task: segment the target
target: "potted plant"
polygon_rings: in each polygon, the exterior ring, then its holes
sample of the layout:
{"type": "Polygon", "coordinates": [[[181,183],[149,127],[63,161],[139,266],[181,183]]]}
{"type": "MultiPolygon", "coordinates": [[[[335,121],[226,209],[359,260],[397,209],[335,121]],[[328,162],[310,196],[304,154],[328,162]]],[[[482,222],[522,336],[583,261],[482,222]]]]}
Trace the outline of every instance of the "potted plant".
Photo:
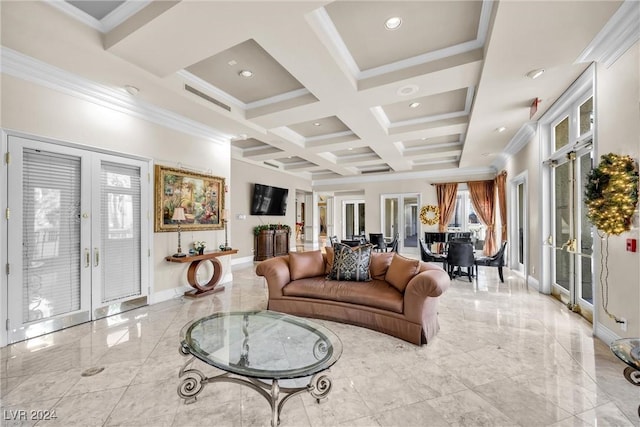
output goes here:
{"type": "Polygon", "coordinates": [[[204,249],[206,248],[206,242],[204,241],[195,241],[193,244],[194,248],[197,252],[197,253],[201,255],[204,253],[204,249]]]}

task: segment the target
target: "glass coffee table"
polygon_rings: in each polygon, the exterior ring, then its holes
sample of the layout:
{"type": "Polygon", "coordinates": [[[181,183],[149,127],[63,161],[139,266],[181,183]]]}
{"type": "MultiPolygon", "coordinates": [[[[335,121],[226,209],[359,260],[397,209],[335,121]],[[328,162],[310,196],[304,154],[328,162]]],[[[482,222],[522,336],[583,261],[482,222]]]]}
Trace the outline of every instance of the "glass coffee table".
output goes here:
{"type": "Polygon", "coordinates": [[[216,382],[231,382],[247,386],[255,390],[269,402],[272,412],[271,426],[279,425],[281,410],[286,401],[299,393],[308,392],[319,402],[328,395],[331,389],[331,380],[324,372],[339,360],[342,352],[342,344],[339,338],[327,328],[306,319],[271,311],[241,312],[218,313],[190,322],[184,326],[180,335],[180,353],[189,358],[179,372],[181,382],[178,388],[178,394],[187,403],[193,403],[206,384],[216,382]],[[196,359],[226,372],[208,378],[200,371],[190,366],[196,359]],[[303,378],[306,385],[302,387],[281,387],[278,381],[303,378]]]}

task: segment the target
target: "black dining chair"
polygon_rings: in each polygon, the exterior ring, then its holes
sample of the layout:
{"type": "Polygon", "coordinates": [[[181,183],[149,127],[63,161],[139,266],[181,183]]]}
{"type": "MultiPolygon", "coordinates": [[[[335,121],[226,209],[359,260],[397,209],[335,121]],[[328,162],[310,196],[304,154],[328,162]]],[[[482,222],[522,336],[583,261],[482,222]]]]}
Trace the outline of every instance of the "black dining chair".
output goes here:
{"type": "Polygon", "coordinates": [[[393,252],[398,252],[399,237],[399,233],[396,232],[394,236],[394,238],[387,246],[391,249],[388,251],[393,252]]]}
{"type": "Polygon", "coordinates": [[[374,250],[378,252],[386,252],[387,250],[387,246],[382,233],[369,233],[369,238],[371,244],[375,245],[374,250]]]}
{"type": "Polygon", "coordinates": [[[446,269],[452,279],[456,275],[466,275],[471,283],[474,273],[475,265],[474,250],[471,243],[459,242],[453,241],[449,243],[446,261],[446,269]],[[464,268],[466,269],[466,273],[461,270],[464,268]],[[455,271],[457,268],[457,274],[455,271]]]}
{"type": "Polygon", "coordinates": [[[497,267],[499,276],[501,282],[504,283],[503,272],[504,260],[504,256],[507,244],[507,241],[503,241],[500,250],[495,254],[491,256],[487,256],[479,257],[475,260],[476,270],[477,272],[477,266],[497,267]]]}
{"type": "Polygon", "coordinates": [[[419,239],[420,250],[421,254],[421,260],[425,262],[439,262],[444,264],[446,261],[446,257],[443,255],[433,253],[423,239],[419,239]]]}

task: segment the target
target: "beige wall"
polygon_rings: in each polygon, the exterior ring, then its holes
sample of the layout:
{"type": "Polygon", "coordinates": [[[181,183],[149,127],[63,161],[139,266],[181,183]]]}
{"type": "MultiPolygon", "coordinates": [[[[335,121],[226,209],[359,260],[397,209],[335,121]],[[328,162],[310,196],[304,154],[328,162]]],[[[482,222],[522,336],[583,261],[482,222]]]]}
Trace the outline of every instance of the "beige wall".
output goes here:
{"type": "MultiPolygon", "coordinates": [[[[596,91],[597,148],[599,156],[610,152],[618,154],[627,154],[633,157],[637,163],[640,156],[640,120],[639,115],[640,93],[640,47],[638,42],[608,69],[599,64],[596,71],[597,79],[596,91]]],[[[628,322],[628,331],[624,332],[604,312],[600,304],[598,309],[599,322],[618,335],[634,337],[640,336],[640,256],[638,252],[632,253],[625,250],[626,239],[631,238],[639,239],[638,210],[636,210],[635,227],[630,231],[618,236],[610,236],[609,241],[609,311],[616,316],[626,318],[628,322]]]]}
{"type": "MultiPolygon", "coordinates": [[[[536,134],[530,138],[529,143],[507,162],[507,189],[508,209],[509,213],[515,205],[515,201],[511,199],[511,184],[514,179],[523,173],[526,173],[527,187],[527,209],[526,213],[528,225],[526,240],[528,249],[527,271],[528,275],[538,281],[540,277],[540,246],[543,240],[540,229],[540,205],[545,202],[540,200],[541,195],[540,188],[540,153],[538,141],[538,135],[536,134]]],[[[509,228],[509,235],[508,239],[511,239],[512,229],[509,228]]],[[[508,226],[510,228],[509,222],[513,217],[508,217],[508,226]]],[[[512,255],[516,252],[510,251],[512,255]]],[[[510,249],[515,249],[513,245],[510,249]]]]}
{"type": "MultiPolygon", "coordinates": [[[[232,194],[230,212],[231,220],[229,224],[229,242],[232,247],[239,250],[237,258],[253,257],[254,242],[253,228],[258,225],[272,223],[279,223],[289,225],[292,231],[290,243],[291,247],[295,247],[296,199],[296,190],[311,191],[311,182],[267,167],[261,167],[253,164],[231,159],[231,167],[230,194],[232,194]],[[250,208],[253,184],[256,183],[289,189],[286,216],[250,216],[250,208]],[[245,219],[239,219],[241,215],[245,215],[245,219]]],[[[305,200],[298,200],[299,204],[305,200]]]]}
{"type": "MultiPolygon", "coordinates": [[[[608,69],[598,64],[596,71],[596,145],[599,156],[610,152],[618,154],[629,154],[637,161],[640,157],[640,123],[638,112],[640,101],[640,48],[637,44],[608,69]]],[[[616,316],[627,319],[628,328],[626,332],[603,312],[600,284],[596,277],[597,321],[618,336],[640,336],[640,254],[627,252],[625,248],[626,239],[631,238],[639,239],[638,210],[636,210],[635,227],[629,232],[609,237],[609,311],[616,316]]],[[[539,135],[535,134],[525,147],[507,162],[508,181],[526,170],[528,181],[528,204],[529,275],[540,281],[541,262],[540,257],[542,245],[545,237],[541,235],[541,227],[540,208],[548,202],[541,199],[539,135]]],[[[595,239],[595,255],[594,264],[599,267],[601,248],[599,239],[595,239]]]]}
{"type": "MultiPolygon", "coordinates": [[[[339,238],[343,238],[342,233],[342,202],[346,200],[354,200],[361,199],[365,201],[365,233],[372,233],[381,232],[381,195],[388,194],[417,193],[421,196],[420,205],[437,204],[435,187],[425,180],[402,180],[404,181],[376,182],[355,184],[335,185],[329,187],[317,186],[313,188],[316,192],[333,191],[337,193],[334,199],[334,215],[335,233],[339,238]]],[[[425,231],[437,231],[437,226],[428,226],[420,224],[421,228],[418,235],[422,237],[425,231]]]]}
{"type": "MultiPolygon", "coordinates": [[[[85,145],[127,154],[146,157],[157,163],[174,167],[181,166],[227,178],[230,173],[230,151],[228,143],[223,144],[187,135],[135,117],[71,96],[2,74],[2,113],[0,126],[5,129],[61,141],[85,145]]],[[[154,233],[152,242],[153,254],[151,265],[155,275],[152,285],[152,293],[167,291],[186,285],[186,266],[164,262],[164,257],[175,252],[177,248],[177,233],[166,233],[154,233]]],[[[187,249],[194,240],[205,240],[212,249],[224,242],[224,231],[182,232],[183,249],[187,249]]],[[[230,259],[224,259],[222,265],[229,264],[230,259]]]]}

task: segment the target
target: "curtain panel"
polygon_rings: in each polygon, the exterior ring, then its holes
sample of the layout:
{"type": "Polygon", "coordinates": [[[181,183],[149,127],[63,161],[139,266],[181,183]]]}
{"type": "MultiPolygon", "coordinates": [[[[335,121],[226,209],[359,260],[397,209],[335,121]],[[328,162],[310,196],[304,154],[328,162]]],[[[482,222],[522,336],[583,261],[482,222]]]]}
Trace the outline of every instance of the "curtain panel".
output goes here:
{"type": "Polygon", "coordinates": [[[467,183],[469,189],[470,199],[477,214],[482,223],[486,225],[487,229],[484,250],[484,255],[493,255],[496,251],[496,245],[494,229],[495,227],[495,189],[494,180],[489,181],[475,181],[467,183]]]}
{"type": "Polygon", "coordinates": [[[507,172],[503,170],[495,179],[495,183],[497,191],[498,197],[498,203],[500,212],[501,228],[501,242],[506,241],[507,239],[507,213],[506,190],[506,186],[507,172]]]}
{"type": "Polygon", "coordinates": [[[440,212],[439,225],[439,232],[445,232],[455,210],[458,183],[445,183],[443,184],[435,184],[436,188],[438,207],[440,212]]]}

